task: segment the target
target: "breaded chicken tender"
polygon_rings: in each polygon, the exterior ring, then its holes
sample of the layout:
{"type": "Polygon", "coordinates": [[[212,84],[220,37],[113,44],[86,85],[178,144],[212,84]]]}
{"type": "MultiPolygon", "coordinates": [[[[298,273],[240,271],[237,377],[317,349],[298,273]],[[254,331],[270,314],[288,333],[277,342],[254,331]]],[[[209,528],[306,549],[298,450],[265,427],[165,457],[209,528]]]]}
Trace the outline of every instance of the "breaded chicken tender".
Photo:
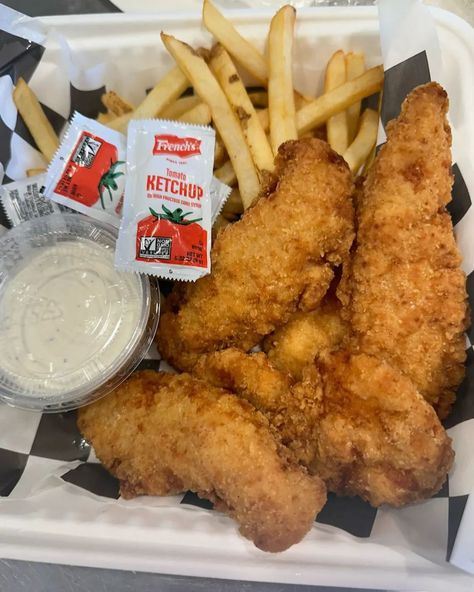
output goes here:
{"type": "Polygon", "coordinates": [[[302,381],[294,382],[285,374],[273,368],[264,354],[246,354],[237,350],[224,350],[203,356],[193,370],[210,384],[226,386],[250,402],[266,416],[295,460],[323,479],[329,490],[340,495],[358,495],[375,506],[385,504],[400,506],[427,498],[437,492],[445,481],[454,456],[450,441],[434,410],[423,398],[409,379],[384,361],[368,355],[339,352],[322,354],[316,362],[305,368],[302,381]]]}
{"type": "Polygon", "coordinates": [[[267,354],[270,361],[276,368],[289,373],[296,379],[301,380],[303,373],[303,369],[314,360],[317,355],[326,350],[335,350],[349,333],[349,324],[341,317],[341,305],[337,298],[333,297],[324,301],[320,307],[313,311],[306,312],[300,311],[296,312],[286,324],[276,329],[274,333],[266,337],[263,342],[263,349],[267,354]]]}
{"type": "Polygon", "coordinates": [[[319,478],[309,476],[306,471],[289,460],[287,451],[274,437],[267,420],[248,403],[223,390],[211,386],[186,374],[178,375],[146,371],[136,373],[109,396],[79,411],[78,425],[85,438],[91,442],[98,457],[106,468],[120,480],[122,497],[129,498],[140,495],[167,495],[180,493],[189,489],[216,503],[216,508],[227,513],[238,522],[241,533],[263,550],[275,552],[284,550],[301,540],[311,527],[315,517],[326,501],[325,486],[319,478]]]}
{"type": "Polygon", "coordinates": [[[321,412],[317,424],[314,460],[310,469],[323,478],[329,490],[342,495],[359,495],[375,506],[386,504],[400,506],[430,497],[440,489],[445,480],[454,458],[451,443],[434,410],[424,399],[409,379],[386,362],[365,354],[356,355],[345,352],[335,352],[322,356],[317,365],[318,372],[316,380],[322,382],[321,412]]]}
{"type": "Polygon", "coordinates": [[[265,414],[282,443],[290,450],[295,461],[306,466],[310,465],[314,456],[314,432],[320,410],[320,394],[317,383],[312,382],[310,386],[298,384],[287,374],[273,367],[265,354],[261,352],[248,354],[234,348],[223,350],[202,355],[192,371],[194,375],[213,385],[227,389],[250,402],[255,408],[265,414]]]}
{"type": "Polygon", "coordinates": [[[400,116],[387,126],[387,139],[368,174],[357,209],[357,248],[353,257],[351,279],[344,284],[349,291],[350,320],[355,337],[353,346],[364,352],[383,358],[410,378],[423,395],[435,408],[441,418],[446,417],[454,400],[455,390],[463,378],[465,353],[463,332],[467,323],[465,276],[460,267],[461,256],[454,239],[451,219],[445,208],[451,197],[451,134],[446,118],[448,100],[445,91],[435,82],[414,89],[403,103],[400,116]]]}
{"type": "Polygon", "coordinates": [[[346,257],[353,239],[353,210],[350,197],[352,189],[351,174],[345,162],[323,141],[313,138],[283,143],[276,159],[276,187],[269,195],[261,197],[254,207],[245,212],[242,219],[219,232],[212,251],[212,271],[210,275],[178,289],[177,295],[171,294],[161,319],[158,334],[158,344],[161,355],[177,369],[190,370],[200,354],[232,346],[247,351],[260,342],[262,338],[287,321],[296,310],[314,310],[322,300],[333,277],[332,267],[339,264],[346,257]]]}

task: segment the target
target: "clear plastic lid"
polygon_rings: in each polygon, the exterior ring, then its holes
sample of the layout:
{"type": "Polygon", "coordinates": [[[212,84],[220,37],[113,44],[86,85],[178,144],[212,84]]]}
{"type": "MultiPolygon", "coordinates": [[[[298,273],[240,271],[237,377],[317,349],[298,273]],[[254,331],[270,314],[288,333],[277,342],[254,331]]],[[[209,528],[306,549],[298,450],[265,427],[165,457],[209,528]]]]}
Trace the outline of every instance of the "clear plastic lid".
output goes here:
{"type": "Polygon", "coordinates": [[[126,377],[144,356],[156,331],[159,308],[157,285],[146,276],[118,271],[114,268],[114,253],[117,231],[110,226],[78,214],[56,214],[26,222],[0,236],[0,398],[9,404],[32,409],[54,411],[75,408],[106,394],[126,377]]]}

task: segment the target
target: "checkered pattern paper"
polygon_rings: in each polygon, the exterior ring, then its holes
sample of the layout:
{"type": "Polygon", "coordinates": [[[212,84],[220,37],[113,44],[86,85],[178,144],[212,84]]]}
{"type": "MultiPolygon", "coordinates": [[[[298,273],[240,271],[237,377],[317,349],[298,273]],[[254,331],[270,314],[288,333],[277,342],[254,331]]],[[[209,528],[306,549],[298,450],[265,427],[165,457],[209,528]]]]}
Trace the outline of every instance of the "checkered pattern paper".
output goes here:
{"type": "MultiPolygon", "coordinates": [[[[72,501],[78,507],[92,497],[105,505],[116,504],[118,509],[146,504],[150,507],[178,507],[182,505],[199,512],[212,511],[212,504],[190,492],[176,497],[138,499],[125,502],[120,499],[118,482],[103,469],[89,446],[77,430],[75,413],[39,415],[0,405],[0,512],[6,513],[18,503],[32,500],[46,512],[72,501]]],[[[366,539],[392,547],[399,546],[407,547],[437,563],[450,561],[467,570],[472,569],[463,558],[465,533],[474,530],[474,469],[474,350],[474,331],[471,327],[465,340],[468,352],[466,377],[459,390],[456,406],[446,423],[456,451],[456,464],[447,482],[435,497],[419,505],[396,510],[387,508],[375,509],[360,499],[339,498],[331,494],[316,522],[342,530],[349,536],[366,539]]],[[[54,38],[56,49],[52,47],[50,34],[33,21],[21,21],[17,28],[12,24],[18,14],[0,6],[0,123],[0,159],[5,171],[4,182],[24,177],[26,168],[45,165],[11,99],[12,87],[20,75],[29,80],[58,134],[75,109],[92,118],[101,110],[100,95],[115,76],[112,65],[100,64],[86,71],[74,65],[74,58],[63,39],[54,38]],[[54,69],[58,44],[62,49],[62,64],[54,69]]],[[[393,9],[396,3],[380,0],[381,31],[386,73],[380,139],[384,139],[383,126],[399,112],[401,101],[412,88],[433,78],[443,81],[439,71],[437,43],[429,13],[417,1],[403,0],[404,9],[393,9]],[[404,27],[411,18],[423,23],[422,32],[415,40],[404,27]]],[[[455,144],[453,203],[449,207],[464,256],[470,302],[474,310],[474,233],[470,231],[474,222],[467,224],[473,213],[470,194],[474,191],[473,173],[466,162],[458,158],[459,151],[455,144]]],[[[139,368],[164,369],[153,347],[139,368]]],[[[464,140],[453,129],[455,141],[461,146],[464,140]]],[[[142,72],[135,80],[150,80],[142,72]]]]}

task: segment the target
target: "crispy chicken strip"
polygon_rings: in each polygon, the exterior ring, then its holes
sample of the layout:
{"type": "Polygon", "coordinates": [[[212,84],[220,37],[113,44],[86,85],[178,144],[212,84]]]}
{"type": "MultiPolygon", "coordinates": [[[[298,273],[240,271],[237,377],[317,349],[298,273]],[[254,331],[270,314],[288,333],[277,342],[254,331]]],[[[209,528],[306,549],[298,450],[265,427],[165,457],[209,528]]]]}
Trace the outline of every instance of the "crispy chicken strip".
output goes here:
{"type": "Polygon", "coordinates": [[[191,370],[199,354],[233,346],[248,351],[264,337],[287,320],[296,309],[309,310],[316,308],[326,292],[333,275],[332,266],[339,264],[347,254],[353,239],[353,210],[350,196],[352,189],[351,175],[345,162],[323,141],[313,138],[283,143],[276,159],[276,174],[278,181],[272,193],[261,198],[238,222],[225,228],[217,237],[212,252],[212,274],[178,289],[179,298],[171,296],[161,319],[158,334],[158,344],[162,356],[178,369],[191,370]]]}
{"type": "Polygon", "coordinates": [[[273,368],[264,354],[246,354],[237,350],[226,350],[204,355],[193,369],[199,376],[213,384],[230,388],[265,414],[283,443],[289,448],[295,461],[309,468],[310,472],[323,478],[329,490],[341,495],[359,495],[375,506],[386,504],[400,506],[427,498],[438,491],[444,482],[453,460],[450,440],[431,406],[422,397],[408,378],[384,361],[364,354],[355,355],[345,352],[322,354],[316,363],[305,368],[302,381],[295,383],[285,374],[273,368]]]}
{"type": "Polygon", "coordinates": [[[400,117],[390,123],[387,130],[387,142],[381,150],[368,174],[358,206],[357,248],[352,263],[352,277],[345,285],[350,291],[351,324],[355,335],[354,345],[362,351],[383,358],[411,378],[421,393],[435,408],[442,419],[447,415],[455,396],[455,390],[463,378],[465,353],[463,332],[467,323],[465,277],[460,268],[461,256],[454,239],[451,218],[444,208],[451,198],[451,134],[446,118],[448,103],[446,92],[436,83],[429,83],[412,91],[403,104],[400,117]]]}
{"type": "Polygon", "coordinates": [[[320,409],[318,385],[313,382],[304,388],[299,384],[295,384],[293,379],[287,374],[273,367],[263,352],[248,354],[234,348],[223,350],[202,355],[193,370],[193,374],[213,385],[230,390],[248,401],[266,416],[276,431],[281,442],[290,450],[295,461],[306,466],[310,465],[314,456],[314,431],[320,409]]]}
{"type": "MultiPolygon", "coordinates": [[[[322,477],[330,490],[342,495],[359,495],[375,506],[385,503],[395,506],[400,506],[430,497],[440,489],[445,480],[454,458],[451,443],[434,410],[424,399],[409,379],[386,362],[365,354],[353,355],[346,352],[325,354],[318,362],[319,373],[315,381],[322,380],[323,389],[321,414],[318,421],[316,433],[316,448],[311,470],[322,477]]],[[[315,380],[308,376],[307,380],[315,380]]]]}
{"type": "Polygon", "coordinates": [[[263,348],[272,364],[281,371],[290,373],[296,380],[301,380],[304,368],[314,361],[315,357],[325,350],[335,350],[349,333],[349,325],[341,316],[341,303],[334,297],[324,300],[321,306],[315,310],[307,312],[299,311],[293,314],[288,323],[276,329],[274,333],[266,337],[263,342],[263,348]]]}
{"type": "Polygon", "coordinates": [[[266,419],[247,402],[185,374],[177,375],[145,371],[135,374],[109,396],[79,411],[78,425],[85,437],[92,443],[99,459],[110,472],[120,479],[122,497],[129,498],[139,495],[171,495],[190,489],[215,502],[217,508],[232,516],[239,524],[240,532],[263,550],[275,552],[284,550],[301,540],[311,527],[315,517],[326,501],[325,486],[319,478],[309,476],[306,471],[289,460],[287,451],[274,437],[266,419]]]}

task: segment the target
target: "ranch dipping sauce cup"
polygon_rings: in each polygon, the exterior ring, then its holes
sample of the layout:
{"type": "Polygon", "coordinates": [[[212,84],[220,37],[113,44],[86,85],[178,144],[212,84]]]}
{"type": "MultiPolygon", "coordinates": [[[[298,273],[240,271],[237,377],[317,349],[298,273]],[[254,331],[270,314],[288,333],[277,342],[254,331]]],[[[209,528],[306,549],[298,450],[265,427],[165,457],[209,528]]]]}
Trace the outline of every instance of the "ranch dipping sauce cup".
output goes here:
{"type": "Polygon", "coordinates": [[[117,230],[109,225],[78,214],[55,214],[26,222],[0,236],[0,400],[17,407],[46,412],[70,410],[91,402],[105,395],[123,381],[144,357],[155,335],[159,316],[159,293],[156,281],[148,276],[117,271],[114,266],[114,254],[117,230]]]}

